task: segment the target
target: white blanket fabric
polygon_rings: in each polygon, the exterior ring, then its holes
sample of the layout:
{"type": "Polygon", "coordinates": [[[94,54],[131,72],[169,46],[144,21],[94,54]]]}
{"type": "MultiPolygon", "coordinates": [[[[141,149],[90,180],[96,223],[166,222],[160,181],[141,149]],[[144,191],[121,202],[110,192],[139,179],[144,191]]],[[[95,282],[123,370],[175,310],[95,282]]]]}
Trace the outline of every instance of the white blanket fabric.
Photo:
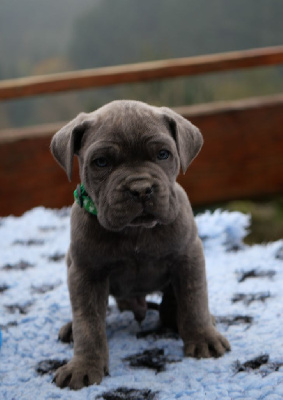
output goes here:
{"type": "MultiPolygon", "coordinates": [[[[283,398],[283,241],[262,245],[246,246],[241,243],[249,223],[249,217],[242,214],[216,211],[212,214],[208,212],[196,217],[200,235],[203,240],[207,265],[207,272],[211,312],[216,316],[218,328],[230,341],[233,350],[220,359],[199,360],[183,357],[181,340],[173,336],[151,334],[137,339],[138,332],[154,328],[158,320],[158,312],[153,310],[148,311],[147,317],[140,328],[130,312],[119,313],[113,299],[110,299],[107,320],[107,332],[110,351],[110,375],[98,386],[90,386],[77,392],[58,388],[52,382],[54,371],[47,372],[50,361],[69,360],[72,356],[72,345],[60,343],[57,339],[59,328],[71,318],[71,313],[66,280],[66,270],[64,256],[68,248],[70,227],[69,209],[55,210],[36,208],[19,217],[0,218],[0,324],[2,332],[2,346],[0,350],[0,399],[12,400],[87,399],[117,399],[138,400],[143,399],[166,400],[204,399],[215,400],[253,400],[258,399],[279,400],[283,398]],[[161,368],[133,367],[125,358],[151,349],[160,349],[156,359],[161,368]]],[[[153,301],[160,302],[159,294],[148,297],[153,301]]]]}

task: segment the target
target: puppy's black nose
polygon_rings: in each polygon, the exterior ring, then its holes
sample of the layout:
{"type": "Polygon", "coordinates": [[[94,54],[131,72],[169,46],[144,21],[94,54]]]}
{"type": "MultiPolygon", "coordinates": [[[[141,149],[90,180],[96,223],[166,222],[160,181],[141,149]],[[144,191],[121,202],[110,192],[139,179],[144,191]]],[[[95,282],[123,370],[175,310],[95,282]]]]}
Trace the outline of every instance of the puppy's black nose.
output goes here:
{"type": "Polygon", "coordinates": [[[133,185],[129,188],[129,192],[132,198],[136,201],[144,201],[148,200],[152,197],[153,193],[153,187],[147,182],[143,182],[145,183],[141,183],[133,185]]]}

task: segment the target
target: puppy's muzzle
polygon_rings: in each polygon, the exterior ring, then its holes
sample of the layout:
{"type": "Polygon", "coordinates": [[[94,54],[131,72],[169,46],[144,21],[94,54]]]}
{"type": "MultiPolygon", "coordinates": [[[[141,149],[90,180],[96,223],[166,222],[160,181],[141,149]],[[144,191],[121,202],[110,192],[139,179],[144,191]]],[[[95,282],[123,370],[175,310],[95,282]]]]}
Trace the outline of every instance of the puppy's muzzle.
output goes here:
{"type": "Polygon", "coordinates": [[[154,190],[153,185],[146,181],[137,181],[139,182],[134,182],[128,189],[128,191],[132,199],[138,202],[142,202],[143,203],[149,200],[150,200],[153,195],[154,190]]]}
{"type": "Polygon", "coordinates": [[[130,225],[142,225],[152,227],[157,223],[156,218],[152,213],[153,209],[152,209],[154,201],[154,196],[157,189],[157,183],[153,184],[153,180],[150,176],[146,174],[147,175],[133,176],[128,177],[126,185],[126,190],[131,200],[136,204],[135,209],[137,206],[138,213],[132,221],[131,221],[130,225]]]}
{"type": "Polygon", "coordinates": [[[152,198],[154,194],[154,187],[156,184],[156,182],[154,186],[154,180],[150,174],[144,173],[139,174],[132,174],[127,177],[125,181],[125,189],[128,193],[131,199],[137,202],[144,203],[148,202],[152,198]]]}

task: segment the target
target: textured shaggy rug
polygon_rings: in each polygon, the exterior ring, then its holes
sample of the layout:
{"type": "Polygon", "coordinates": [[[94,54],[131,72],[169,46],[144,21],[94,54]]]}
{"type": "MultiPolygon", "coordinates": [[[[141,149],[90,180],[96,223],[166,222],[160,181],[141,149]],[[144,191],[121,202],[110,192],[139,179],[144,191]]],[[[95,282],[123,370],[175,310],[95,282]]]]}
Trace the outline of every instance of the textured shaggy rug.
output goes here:
{"type": "MultiPolygon", "coordinates": [[[[106,377],[100,386],[92,386],[77,392],[57,388],[52,382],[54,370],[72,356],[72,345],[60,343],[57,339],[59,328],[71,318],[71,314],[66,281],[66,270],[64,258],[69,242],[69,209],[55,210],[36,208],[18,218],[10,217],[0,219],[0,323],[2,334],[2,346],[0,350],[0,399],[17,400],[46,399],[132,400],[213,399],[229,400],[283,399],[283,241],[262,245],[247,246],[241,243],[249,224],[249,218],[241,214],[217,211],[212,214],[207,212],[197,217],[197,222],[205,250],[211,312],[216,316],[218,329],[228,337],[233,350],[220,359],[197,360],[183,357],[181,340],[175,334],[157,330],[158,312],[150,309],[145,320],[140,327],[130,312],[119,313],[114,301],[110,298],[107,320],[107,332],[110,351],[110,376],[106,377]]],[[[157,293],[148,298],[158,303],[161,299],[157,293]]]]}

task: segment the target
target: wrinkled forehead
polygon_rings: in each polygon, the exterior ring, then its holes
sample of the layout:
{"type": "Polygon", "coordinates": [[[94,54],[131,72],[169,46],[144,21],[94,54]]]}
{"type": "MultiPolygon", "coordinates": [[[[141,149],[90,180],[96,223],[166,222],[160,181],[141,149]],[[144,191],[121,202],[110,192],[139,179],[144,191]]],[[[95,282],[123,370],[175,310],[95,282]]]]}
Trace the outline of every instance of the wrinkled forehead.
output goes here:
{"type": "Polygon", "coordinates": [[[136,143],[142,141],[161,135],[163,136],[169,134],[164,117],[157,108],[137,103],[139,102],[127,103],[120,102],[116,104],[111,103],[95,112],[92,118],[89,122],[88,135],[88,140],[99,140],[124,142],[126,144],[136,143]]]}

